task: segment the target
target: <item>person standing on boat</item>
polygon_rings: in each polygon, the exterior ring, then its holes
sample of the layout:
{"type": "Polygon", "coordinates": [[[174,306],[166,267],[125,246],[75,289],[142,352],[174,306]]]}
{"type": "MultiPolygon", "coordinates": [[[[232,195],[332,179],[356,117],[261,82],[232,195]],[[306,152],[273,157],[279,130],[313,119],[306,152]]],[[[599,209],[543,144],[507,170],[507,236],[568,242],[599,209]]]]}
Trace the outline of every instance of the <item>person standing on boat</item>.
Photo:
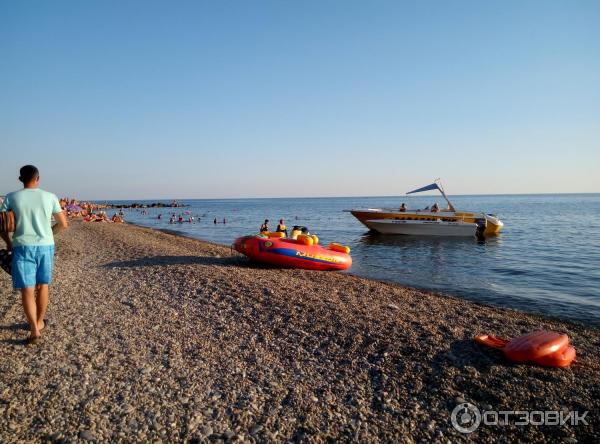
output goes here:
{"type": "Polygon", "coordinates": [[[280,232],[285,233],[286,238],[288,235],[287,227],[286,226],[283,219],[280,219],[276,229],[277,232],[280,232]]]}
{"type": "Polygon", "coordinates": [[[402,203],[399,209],[400,212],[404,212],[407,211],[407,208],[405,203],[402,203]]]}
{"type": "Polygon", "coordinates": [[[264,223],[260,226],[260,233],[267,232],[269,231],[268,225],[269,221],[268,219],[265,219],[264,223]]]}
{"type": "Polygon", "coordinates": [[[439,206],[437,202],[433,204],[430,211],[433,212],[439,212],[439,206]]]}

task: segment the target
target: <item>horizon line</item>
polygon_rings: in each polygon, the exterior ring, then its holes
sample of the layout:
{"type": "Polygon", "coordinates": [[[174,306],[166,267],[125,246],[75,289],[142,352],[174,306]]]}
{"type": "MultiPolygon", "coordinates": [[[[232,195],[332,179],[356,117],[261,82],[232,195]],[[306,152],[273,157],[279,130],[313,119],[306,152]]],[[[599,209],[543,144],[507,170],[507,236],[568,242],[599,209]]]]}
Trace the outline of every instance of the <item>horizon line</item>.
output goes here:
{"type": "MultiPolygon", "coordinates": [[[[419,196],[408,195],[349,195],[344,196],[338,195],[316,196],[275,196],[233,197],[189,198],[129,198],[125,199],[121,198],[105,199],[76,199],[81,201],[100,202],[123,201],[174,201],[197,200],[245,200],[268,199],[320,199],[343,198],[400,198],[405,197],[410,198],[414,198],[419,196]]],[[[541,196],[556,195],[589,195],[600,194],[600,192],[574,192],[552,193],[493,193],[471,194],[446,194],[450,197],[489,196],[516,196],[537,195],[541,196]]],[[[436,196],[436,194],[423,194],[423,196],[436,196]]]]}

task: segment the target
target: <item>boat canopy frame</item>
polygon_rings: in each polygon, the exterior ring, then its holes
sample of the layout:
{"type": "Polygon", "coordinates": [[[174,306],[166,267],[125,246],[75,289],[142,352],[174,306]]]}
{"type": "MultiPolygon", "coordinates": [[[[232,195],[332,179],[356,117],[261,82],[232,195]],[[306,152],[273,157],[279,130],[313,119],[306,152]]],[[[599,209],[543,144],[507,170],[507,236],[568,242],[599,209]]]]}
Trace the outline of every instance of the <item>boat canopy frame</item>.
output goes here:
{"type": "Polygon", "coordinates": [[[439,178],[435,179],[433,183],[417,189],[407,192],[406,195],[410,194],[427,191],[436,189],[439,190],[441,194],[446,201],[448,205],[448,209],[453,212],[457,211],[456,210],[452,203],[449,200],[446,194],[439,178]]]}

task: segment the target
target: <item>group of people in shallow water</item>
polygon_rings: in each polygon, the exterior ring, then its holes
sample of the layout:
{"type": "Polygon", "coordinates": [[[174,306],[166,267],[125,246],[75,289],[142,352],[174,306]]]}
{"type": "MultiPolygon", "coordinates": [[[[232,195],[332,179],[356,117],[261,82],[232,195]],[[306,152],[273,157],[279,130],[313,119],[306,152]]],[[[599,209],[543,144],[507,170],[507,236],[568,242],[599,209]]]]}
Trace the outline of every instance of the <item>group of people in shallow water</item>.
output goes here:
{"type": "MultiPolygon", "coordinates": [[[[169,224],[182,223],[188,223],[193,224],[196,220],[193,215],[189,212],[185,212],[185,213],[177,215],[176,213],[171,213],[169,220],[169,224]]],[[[219,223],[218,219],[215,217],[213,221],[215,225],[219,223]]],[[[157,215],[157,219],[160,220],[162,219],[162,213],[157,215]]],[[[225,224],[227,223],[227,219],[223,217],[222,223],[225,224]]],[[[201,218],[199,215],[197,218],[198,222],[201,218]]]]}
{"type": "MultiPolygon", "coordinates": [[[[172,213],[169,220],[169,224],[179,223],[183,223],[186,222],[191,224],[194,223],[194,219],[193,215],[190,214],[187,218],[184,219],[184,215],[180,213],[178,217],[175,213],[172,213]]],[[[162,219],[162,214],[157,215],[157,219],[162,219]]]]}

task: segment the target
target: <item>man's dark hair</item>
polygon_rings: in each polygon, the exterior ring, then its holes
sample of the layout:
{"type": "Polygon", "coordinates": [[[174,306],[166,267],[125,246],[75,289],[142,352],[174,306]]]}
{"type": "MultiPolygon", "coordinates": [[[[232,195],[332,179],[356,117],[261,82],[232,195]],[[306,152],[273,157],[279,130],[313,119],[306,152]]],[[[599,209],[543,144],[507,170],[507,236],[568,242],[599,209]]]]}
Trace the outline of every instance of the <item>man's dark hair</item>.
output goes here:
{"type": "Polygon", "coordinates": [[[33,180],[39,176],[39,171],[36,166],[30,165],[25,165],[20,169],[20,173],[19,180],[25,185],[29,183],[33,180]]]}

